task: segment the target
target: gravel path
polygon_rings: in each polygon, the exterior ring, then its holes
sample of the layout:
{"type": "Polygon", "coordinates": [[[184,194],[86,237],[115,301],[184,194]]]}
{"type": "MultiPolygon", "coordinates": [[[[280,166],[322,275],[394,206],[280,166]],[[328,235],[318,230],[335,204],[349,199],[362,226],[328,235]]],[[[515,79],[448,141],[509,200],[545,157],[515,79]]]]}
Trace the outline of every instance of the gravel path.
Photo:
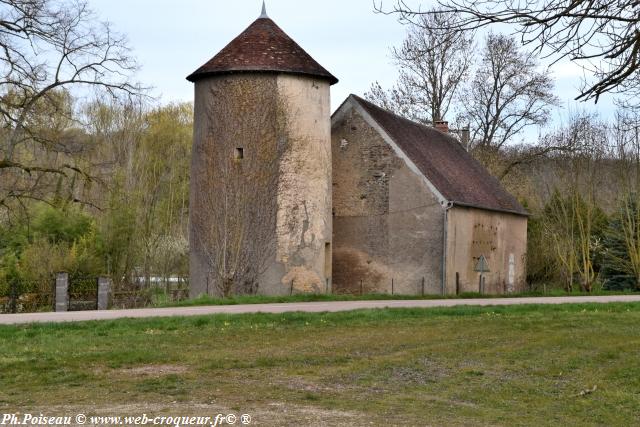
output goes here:
{"type": "Polygon", "coordinates": [[[537,304],[605,303],[618,302],[640,302],[640,295],[616,295],[612,296],[547,297],[495,298],[471,299],[400,300],[352,301],[255,304],[240,305],[187,307],[171,308],[156,308],[121,310],[65,312],[57,313],[50,312],[40,313],[0,314],[0,325],[32,323],[67,322],[97,320],[107,320],[125,318],[139,318],[181,316],[194,316],[224,313],[229,314],[255,313],[314,312],[335,312],[362,309],[391,308],[423,308],[465,306],[487,306],[537,304]]]}

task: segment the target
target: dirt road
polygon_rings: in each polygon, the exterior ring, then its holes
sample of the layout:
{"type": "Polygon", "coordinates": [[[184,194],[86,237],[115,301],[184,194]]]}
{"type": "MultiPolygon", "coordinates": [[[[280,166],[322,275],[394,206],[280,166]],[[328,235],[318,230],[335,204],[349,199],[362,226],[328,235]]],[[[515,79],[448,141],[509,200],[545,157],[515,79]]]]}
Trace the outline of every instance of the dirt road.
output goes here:
{"type": "Polygon", "coordinates": [[[183,316],[194,316],[224,313],[231,314],[252,313],[317,312],[333,312],[363,309],[390,308],[423,308],[465,306],[471,305],[478,306],[518,305],[523,304],[556,304],[589,303],[640,302],[640,295],[617,295],[613,296],[548,297],[494,298],[472,299],[399,300],[351,301],[254,304],[217,306],[182,307],[176,308],[157,308],[122,310],[67,312],[55,313],[51,312],[41,313],[0,314],[0,324],[8,325],[13,324],[102,320],[126,318],[137,318],[183,316]]]}

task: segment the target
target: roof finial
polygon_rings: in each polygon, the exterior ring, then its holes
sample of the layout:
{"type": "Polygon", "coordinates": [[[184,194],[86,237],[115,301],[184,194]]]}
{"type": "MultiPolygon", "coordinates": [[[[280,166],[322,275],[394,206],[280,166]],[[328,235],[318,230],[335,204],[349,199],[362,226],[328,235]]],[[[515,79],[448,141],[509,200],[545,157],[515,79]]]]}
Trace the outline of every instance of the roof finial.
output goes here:
{"type": "Polygon", "coordinates": [[[265,1],[263,0],[262,11],[260,16],[258,17],[261,18],[268,18],[268,14],[267,16],[265,1]]]}

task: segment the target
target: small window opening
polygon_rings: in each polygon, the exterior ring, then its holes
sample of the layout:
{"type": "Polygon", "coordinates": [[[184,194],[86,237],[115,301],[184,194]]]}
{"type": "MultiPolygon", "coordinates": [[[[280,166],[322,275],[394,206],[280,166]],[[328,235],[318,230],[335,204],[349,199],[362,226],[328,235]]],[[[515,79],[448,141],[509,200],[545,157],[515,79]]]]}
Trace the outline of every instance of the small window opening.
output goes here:
{"type": "Polygon", "coordinates": [[[331,243],[329,242],[325,242],[325,275],[327,278],[331,277],[332,269],[332,262],[331,243]]]}
{"type": "Polygon", "coordinates": [[[235,160],[242,160],[244,157],[244,149],[241,147],[237,147],[239,148],[235,148],[235,157],[234,155],[235,160]]]}

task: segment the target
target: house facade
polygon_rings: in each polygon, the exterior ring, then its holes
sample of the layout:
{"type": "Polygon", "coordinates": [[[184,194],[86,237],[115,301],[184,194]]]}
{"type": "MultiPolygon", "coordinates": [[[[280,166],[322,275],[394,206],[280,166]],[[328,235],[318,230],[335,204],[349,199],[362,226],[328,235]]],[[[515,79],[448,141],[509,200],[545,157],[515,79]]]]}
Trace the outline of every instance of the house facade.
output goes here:
{"type": "Polygon", "coordinates": [[[366,292],[392,292],[404,294],[452,294],[466,292],[479,292],[497,294],[524,290],[527,225],[527,212],[452,136],[437,129],[407,120],[352,94],[332,115],[333,206],[334,236],[333,283],[337,291],[356,293],[362,288],[366,292]]]}

